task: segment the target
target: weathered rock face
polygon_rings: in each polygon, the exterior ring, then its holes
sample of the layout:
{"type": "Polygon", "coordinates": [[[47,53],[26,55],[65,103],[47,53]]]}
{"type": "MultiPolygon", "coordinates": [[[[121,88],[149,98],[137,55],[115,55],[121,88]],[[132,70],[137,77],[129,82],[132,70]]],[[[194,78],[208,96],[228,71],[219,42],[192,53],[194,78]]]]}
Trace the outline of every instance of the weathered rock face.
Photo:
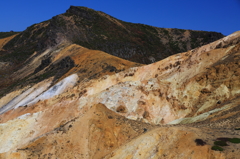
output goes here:
{"type": "MultiPolygon", "coordinates": [[[[28,52],[23,54],[31,54],[35,51],[41,51],[65,42],[75,43],[87,48],[96,50],[100,50],[121,58],[139,63],[149,64],[160,60],[177,53],[186,51],[209,43],[224,37],[221,33],[211,32],[197,31],[178,29],[171,29],[159,28],[146,25],[129,23],[119,20],[102,12],[93,10],[85,7],[79,7],[71,6],[66,12],[66,13],[58,15],[47,21],[37,24],[32,25],[6,45],[5,44],[5,49],[10,50],[24,50],[28,52]]],[[[22,54],[20,51],[18,54],[22,54]]]]}
{"type": "Polygon", "coordinates": [[[30,57],[26,62],[26,64],[15,72],[9,75],[5,75],[6,77],[1,80],[0,89],[1,87],[0,94],[1,96],[12,90],[20,89],[23,91],[27,89],[29,85],[33,86],[33,84],[43,81],[43,80],[54,76],[54,78],[50,83],[54,84],[58,81],[67,76],[77,72],[79,77],[79,81],[86,79],[91,79],[98,78],[104,75],[110,74],[114,74],[130,67],[137,66],[142,66],[139,64],[121,59],[110,55],[100,51],[89,50],[83,47],[73,44],[62,44],[58,46],[48,49],[41,54],[35,54],[30,57]],[[18,88],[14,88],[13,86],[18,86],[18,88]]]}
{"type": "MultiPolygon", "coordinates": [[[[165,124],[181,118],[181,122],[191,122],[190,118],[182,119],[185,117],[194,117],[192,120],[197,121],[205,120],[210,114],[221,112],[224,106],[228,107],[228,109],[236,107],[238,105],[233,103],[229,104],[227,102],[239,96],[238,87],[239,89],[239,77],[237,74],[239,67],[238,60],[239,44],[224,48],[211,50],[206,52],[200,51],[208,48],[208,46],[173,56],[159,62],[146,66],[129,69],[113,76],[107,76],[103,79],[91,80],[78,88],[86,90],[85,94],[81,99],[80,107],[100,103],[104,103],[110,110],[117,111],[128,118],[136,120],[138,119],[147,122],[158,124],[160,123],[165,124]],[[213,70],[215,70],[214,74],[209,73],[213,70]]],[[[217,42],[225,41],[228,37],[217,42]]],[[[233,41],[237,38],[232,35],[233,41]]]]}
{"type": "Polygon", "coordinates": [[[1,158],[112,158],[187,158],[237,158],[239,154],[239,144],[230,142],[232,138],[237,142],[240,135],[240,94],[239,71],[240,65],[239,61],[240,55],[240,31],[236,33],[205,46],[169,57],[161,61],[148,65],[143,65],[117,58],[100,51],[95,51],[73,44],[63,44],[39,54],[34,55],[27,60],[25,66],[13,74],[14,80],[27,79],[25,83],[15,88],[0,99],[0,148],[1,158]],[[223,140],[228,146],[221,152],[213,150],[217,140],[223,140]],[[52,72],[56,76],[49,76],[52,72]],[[187,124],[185,125],[173,125],[175,124],[187,124]]]}

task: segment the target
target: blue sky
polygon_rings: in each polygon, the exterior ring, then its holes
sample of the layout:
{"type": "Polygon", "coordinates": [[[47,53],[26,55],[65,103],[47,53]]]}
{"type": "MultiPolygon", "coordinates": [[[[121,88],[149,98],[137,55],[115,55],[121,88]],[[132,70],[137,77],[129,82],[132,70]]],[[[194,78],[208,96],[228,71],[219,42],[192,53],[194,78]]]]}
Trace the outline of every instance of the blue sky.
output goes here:
{"type": "Polygon", "coordinates": [[[30,25],[50,19],[54,16],[65,12],[71,5],[78,6],[83,6],[104,12],[114,17],[124,21],[150,25],[158,27],[188,29],[197,30],[214,31],[223,33],[224,35],[228,35],[240,29],[240,0],[167,0],[1,0],[0,5],[1,6],[0,13],[0,31],[23,31],[30,25]]]}

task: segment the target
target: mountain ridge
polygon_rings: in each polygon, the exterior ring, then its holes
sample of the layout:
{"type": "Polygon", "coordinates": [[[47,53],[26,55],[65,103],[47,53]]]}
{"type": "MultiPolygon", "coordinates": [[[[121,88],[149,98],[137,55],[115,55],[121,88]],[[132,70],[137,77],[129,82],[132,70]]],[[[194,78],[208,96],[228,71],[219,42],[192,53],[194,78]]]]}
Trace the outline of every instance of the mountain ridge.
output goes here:
{"type": "Polygon", "coordinates": [[[139,63],[148,64],[162,59],[174,54],[186,51],[211,42],[224,37],[221,33],[198,31],[179,29],[167,29],[154,27],[142,24],[137,24],[121,21],[105,13],[84,7],[79,7],[71,6],[65,13],[55,16],[51,19],[31,26],[21,33],[7,44],[4,49],[8,50],[14,46],[20,49],[23,45],[28,44],[27,52],[40,51],[66,41],[71,43],[75,43],[93,50],[100,50],[121,58],[139,63]]]}

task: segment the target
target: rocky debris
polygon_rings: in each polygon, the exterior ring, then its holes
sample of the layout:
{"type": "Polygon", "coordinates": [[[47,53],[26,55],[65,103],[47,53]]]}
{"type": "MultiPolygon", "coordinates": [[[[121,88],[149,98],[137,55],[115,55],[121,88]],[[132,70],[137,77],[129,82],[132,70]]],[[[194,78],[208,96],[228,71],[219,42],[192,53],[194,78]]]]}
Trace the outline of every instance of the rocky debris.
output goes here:
{"type": "Polygon", "coordinates": [[[60,126],[49,132],[38,137],[25,146],[19,148],[14,152],[9,154],[5,153],[1,154],[2,157],[9,158],[18,154],[19,158],[44,158],[48,157],[61,158],[87,158],[85,159],[94,158],[101,158],[118,148],[125,143],[142,134],[143,134],[145,129],[151,130],[155,127],[148,124],[144,124],[140,122],[134,121],[129,120],[111,111],[101,104],[97,104],[92,107],[84,116],[80,116],[69,121],[63,121],[60,126]]]}
{"type": "Polygon", "coordinates": [[[115,158],[185,158],[189,156],[193,158],[233,158],[239,156],[239,116],[239,70],[240,43],[239,43],[240,31],[231,35],[215,42],[187,52],[177,54],[155,63],[147,65],[143,65],[118,58],[100,51],[87,49],[75,44],[62,44],[47,50],[40,54],[36,53],[27,60],[24,66],[12,75],[16,81],[23,80],[22,87],[18,85],[0,99],[0,154],[0,158],[115,158]],[[226,142],[230,146],[220,147],[219,140],[226,142]],[[52,70],[53,76],[45,74],[52,70]],[[36,80],[40,76],[45,75],[42,79],[36,80]],[[218,46],[221,41],[225,45],[218,46]]]}
{"type": "MultiPolygon", "coordinates": [[[[92,80],[83,85],[80,86],[80,89],[95,92],[91,94],[88,93],[85,97],[81,97],[80,107],[85,106],[91,106],[92,104],[103,103],[110,109],[120,113],[128,118],[157,124],[176,123],[188,123],[205,120],[213,114],[219,113],[228,109],[236,107],[238,103],[232,103],[230,104],[227,102],[239,96],[238,76],[235,76],[239,67],[237,59],[239,52],[239,44],[216,50],[211,50],[208,52],[196,52],[191,54],[191,51],[173,56],[159,62],[149,65],[130,69],[119,73],[113,76],[107,76],[101,79],[92,80]],[[210,73],[214,70],[214,73],[210,73]]],[[[202,46],[206,47],[210,46],[202,46]]]]}
{"type": "Polygon", "coordinates": [[[203,136],[199,136],[190,130],[183,130],[182,128],[174,127],[169,128],[158,128],[138,137],[120,148],[112,152],[112,153],[105,157],[106,158],[120,159],[121,158],[142,158],[140,159],[147,158],[175,158],[173,159],[181,158],[185,158],[186,156],[192,158],[208,158],[206,157],[213,158],[225,158],[225,155],[221,153],[216,151],[212,151],[210,145],[197,145],[194,141],[198,138],[203,136]]]}

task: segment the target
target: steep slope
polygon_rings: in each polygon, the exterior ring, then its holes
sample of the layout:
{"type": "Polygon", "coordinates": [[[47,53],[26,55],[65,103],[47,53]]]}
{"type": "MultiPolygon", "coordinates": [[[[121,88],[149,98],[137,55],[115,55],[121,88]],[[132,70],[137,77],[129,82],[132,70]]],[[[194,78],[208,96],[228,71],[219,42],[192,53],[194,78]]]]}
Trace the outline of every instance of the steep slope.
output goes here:
{"type": "Polygon", "coordinates": [[[5,44],[9,42],[11,39],[15,37],[17,33],[13,32],[14,33],[8,32],[0,32],[0,50],[3,51],[2,48],[5,44]]]}
{"type": "Polygon", "coordinates": [[[17,33],[1,32],[0,33],[0,76],[4,75],[7,71],[6,70],[10,68],[8,67],[10,67],[12,63],[11,61],[7,61],[3,62],[4,61],[2,57],[6,55],[6,51],[2,49],[5,44],[7,43],[16,36],[16,34],[17,33]],[[13,35],[11,34],[15,34],[15,35],[13,35]]]}
{"type": "MultiPolygon", "coordinates": [[[[82,90],[78,97],[80,97],[79,107],[87,107],[99,103],[104,103],[110,109],[120,113],[128,118],[141,120],[156,124],[161,123],[165,124],[171,122],[176,119],[187,117],[196,117],[211,110],[218,112],[224,110],[221,109],[228,101],[238,97],[239,93],[238,88],[238,74],[237,76],[238,64],[237,59],[239,51],[239,31],[225,38],[213,43],[185,53],[175,55],[164,60],[147,66],[133,68],[108,76],[102,76],[102,79],[97,75],[95,79],[88,79],[80,83],[75,89],[82,90]],[[219,66],[232,71],[227,71],[230,75],[227,76],[223,73],[224,69],[220,69],[213,74],[213,78],[210,78],[209,70],[213,69],[217,70],[219,66]],[[222,48],[216,49],[219,45],[223,45],[222,48]]],[[[25,102],[21,103],[17,102],[19,99],[24,101],[33,100],[34,97],[29,98],[27,93],[11,101],[12,95],[10,94],[4,97],[1,112],[6,112],[5,107],[6,109],[27,105],[30,102],[25,102]]],[[[208,115],[206,114],[198,118],[204,117],[204,120],[208,115]]],[[[238,105],[232,104],[228,109],[238,105]]],[[[78,77],[84,78],[80,74],[78,77]]],[[[35,95],[37,96],[43,92],[35,95]]],[[[64,55],[68,56],[65,52],[64,55]]]]}
{"type": "Polygon", "coordinates": [[[178,29],[170,29],[158,28],[141,24],[135,24],[122,21],[112,17],[102,12],[93,10],[85,7],[79,7],[71,6],[66,12],[66,13],[58,15],[47,21],[32,25],[8,43],[4,48],[13,54],[15,54],[29,56],[35,51],[42,51],[50,47],[56,46],[57,44],[66,42],[75,43],[90,49],[99,50],[103,51],[115,56],[139,63],[143,63],[146,64],[155,62],[177,53],[182,52],[210,43],[223,37],[222,33],[197,31],[178,29]]]}
{"type": "Polygon", "coordinates": [[[238,77],[239,64],[238,60],[239,54],[239,31],[218,41],[195,50],[173,56],[159,62],[146,66],[130,69],[112,76],[108,76],[102,79],[92,80],[78,87],[86,92],[92,92],[81,98],[80,106],[90,106],[99,103],[104,103],[110,109],[120,113],[128,118],[158,124],[160,123],[165,124],[173,121],[181,118],[178,122],[190,122],[204,120],[212,114],[217,114],[228,109],[233,109],[239,105],[237,101],[239,94],[239,75],[238,77]],[[189,119],[183,117],[195,117],[192,121],[189,119]],[[235,98],[237,103],[229,103],[229,101],[234,101],[235,98]],[[223,48],[218,48],[220,44],[223,45],[223,48]]]}
{"type": "Polygon", "coordinates": [[[240,32],[236,32],[215,42],[187,52],[174,55],[163,60],[149,65],[142,65],[117,58],[99,51],[93,51],[77,45],[59,45],[41,55],[34,55],[29,60],[29,65],[15,73],[17,79],[29,75],[29,81],[25,82],[21,89],[15,89],[0,99],[1,108],[0,123],[1,143],[0,151],[2,158],[24,158],[31,157],[39,158],[56,157],[65,158],[83,155],[87,158],[134,158],[159,157],[185,158],[189,155],[193,158],[238,158],[240,145],[229,141],[239,142],[240,114],[239,82],[240,32]],[[33,78],[53,69],[55,77],[47,76],[39,82],[30,82],[33,78]],[[222,152],[215,152],[218,140],[223,140],[230,146],[224,147],[222,152]],[[99,140],[104,141],[97,146],[94,141],[99,140]],[[160,127],[150,131],[153,127],[146,123],[160,127]],[[118,125],[123,119],[124,123],[122,127],[118,125]],[[63,69],[59,74],[55,68],[63,69]],[[72,67],[63,68],[73,63],[72,67]],[[83,144],[84,150],[78,147],[83,144]],[[121,137],[121,132],[127,135],[121,137]],[[172,125],[181,123],[186,125],[172,125]],[[103,62],[97,63],[100,59],[103,62]],[[25,76],[20,76],[25,72],[25,76]]]}
{"type": "MultiPolygon", "coordinates": [[[[77,74],[77,78],[75,78],[73,83],[77,83],[85,80],[96,79],[101,77],[105,75],[111,75],[129,68],[132,67],[142,66],[139,64],[121,59],[97,50],[90,50],[80,46],[74,44],[70,45],[66,45],[64,44],[47,50],[43,53],[39,55],[34,55],[27,60],[24,67],[13,73],[3,80],[0,85],[2,95],[5,94],[12,90],[13,92],[3,98],[0,103],[1,113],[3,112],[3,107],[10,108],[6,105],[12,98],[16,98],[8,104],[19,103],[22,99],[31,94],[31,99],[26,100],[33,100],[32,98],[36,97],[64,78],[68,76],[73,74],[77,74]],[[44,87],[36,91],[35,91],[38,87],[44,87]]],[[[61,81],[59,85],[62,85],[61,81]]],[[[71,80],[72,78],[68,79],[71,80]]]]}

